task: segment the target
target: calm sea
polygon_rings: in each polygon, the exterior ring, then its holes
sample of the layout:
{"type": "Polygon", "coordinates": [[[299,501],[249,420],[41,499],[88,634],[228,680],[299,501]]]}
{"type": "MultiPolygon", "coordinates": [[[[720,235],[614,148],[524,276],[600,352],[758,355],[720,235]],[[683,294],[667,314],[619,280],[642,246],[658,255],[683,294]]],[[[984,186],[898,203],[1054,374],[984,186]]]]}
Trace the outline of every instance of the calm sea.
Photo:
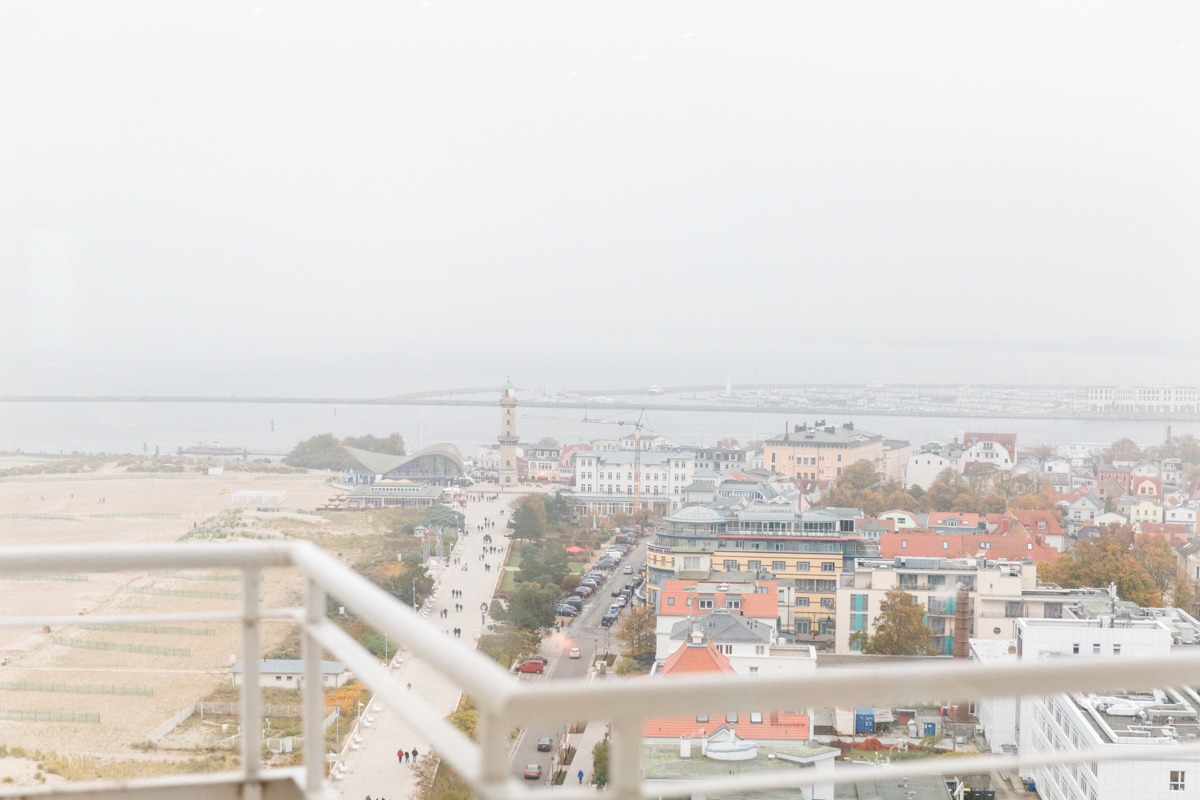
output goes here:
{"type": "MultiPolygon", "coordinates": [[[[287,451],[298,441],[327,431],[338,436],[401,433],[412,452],[420,443],[452,442],[470,457],[478,445],[494,442],[498,431],[499,408],[467,407],[238,403],[27,402],[0,402],[0,450],[57,453],[154,453],[158,447],[164,454],[202,443],[264,451],[287,451]]],[[[1017,432],[1019,443],[1108,442],[1127,436],[1142,444],[1160,443],[1165,437],[1166,423],[1154,421],[1101,421],[850,416],[827,421],[838,424],[851,419],[858,428],[917,443],[933,439],[946,440],[967,430],[1017,432]]],[[[717,439],[732,436],[743,442],[781,433],[789,423],[805,422],[796,413],[667,411],[647,413],[646,425],[675,442],[712,445],[717,439]]],[[[566,443],[619,435],[619,426],[520,418],[517,426],[523,441],[535,441],[548,435],[566,443]]],[[[520,414],[574,418],[583,416],[582,410],[523,406],[520,414]]],[[[1176,422],[1171,424],[1175,435],[1190,433],[1200,436],[1200,422],[1176,422]]],[[[615,418],[636,418],[636,412],[613,412],[615,418]]]]}

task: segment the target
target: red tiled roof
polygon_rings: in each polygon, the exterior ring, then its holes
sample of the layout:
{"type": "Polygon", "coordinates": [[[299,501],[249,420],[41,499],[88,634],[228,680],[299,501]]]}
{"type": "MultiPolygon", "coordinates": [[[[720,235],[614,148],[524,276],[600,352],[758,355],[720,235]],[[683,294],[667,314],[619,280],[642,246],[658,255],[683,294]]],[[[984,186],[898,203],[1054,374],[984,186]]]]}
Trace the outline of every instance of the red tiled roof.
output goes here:
{"type": "Polygon", "coordinates": [[[1060,535],[1064,533],[1053,512],[1046,510],[1011,510],[1009,515],[1019,521],[1024,528],[1032,534],[1053,535],[1060,535]],[[1039,523],[1045,523],[1045,528],[1039,528],[1039,523]]]}
{"type": "Polygon", "coordinates": [[[1056,553],[1046,548],[1030,534],[948,534],[907,532],[882,534],[880,538],[881,558],[904,556],[935,558],[939,557],[950,558],[974,557],[981,553],[990,559],[1020,560],[1029,556],[1039,563],[1054,560],[1056,553]],[[986,550],[982,547],[985,542],[988,546],[986,550]]]}
{"type": "Polygon", "coordinates": [[[1190,529],[1188,525],[1177,523],[1151,523],[1143,522],[1138,524],[1141,530],[1140,535],[1166,536],[1173,546],[1186,543],[1190,537],[1190,529]]]}
{"type": "Polygon", "coordinates": [[[736,724],[725,722],[726,716],[723,712],[708,714],[709,722],[697,722],[696,717],[674,718],[662,718],[647,720],[644,726],[644,737],[677,739],[684,736],[693,737],[710,736],[722,726],[732,728],[739,738],[757,741],[766,740],[779,740],[802,741],[809,739],[809,721],[806,714],[787,712],[773,713],[763,712],[761,723],[750,723],[750,713],[738,711],[736,724]]]}
{"type": "Polygon", "coordinates": [[[666,659],[661,674],[666,676],[688,674],[735,674],[727,656],[717,651],[712,642],[706,640],[703,646],[686,643],[682,645],[666,659]]]}

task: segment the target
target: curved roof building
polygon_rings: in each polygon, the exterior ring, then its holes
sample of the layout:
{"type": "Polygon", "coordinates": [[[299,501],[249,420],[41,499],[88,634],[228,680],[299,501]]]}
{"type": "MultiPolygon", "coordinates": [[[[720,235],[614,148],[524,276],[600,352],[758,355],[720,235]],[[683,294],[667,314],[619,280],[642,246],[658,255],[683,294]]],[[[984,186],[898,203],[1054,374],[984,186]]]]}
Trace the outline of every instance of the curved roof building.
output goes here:
{"type": "Polygon", "coordinates": [[[348,446],[343,448],[370,473],[395,478],[402,478],[432,480],[441,480],[461,477],[464,473],[463,458],[457,447],[450,443],[438,443],[429,446],[413,454],[401,456],[376,453],[348,446]]]}

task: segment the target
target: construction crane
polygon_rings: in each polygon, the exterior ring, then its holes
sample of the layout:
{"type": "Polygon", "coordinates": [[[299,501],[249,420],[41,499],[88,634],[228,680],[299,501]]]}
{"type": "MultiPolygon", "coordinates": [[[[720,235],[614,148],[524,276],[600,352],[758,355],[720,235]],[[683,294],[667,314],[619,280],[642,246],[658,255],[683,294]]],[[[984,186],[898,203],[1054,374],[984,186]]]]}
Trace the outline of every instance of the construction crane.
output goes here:
{"type": "Polygon", "coordinates": [[[654,432],[644,425],[645,410],[641,410],[636,420],[598,418],[588,418],[586,407],[583,419],[527,414],[522,415],[522,419],[533,419],[538,420],[596,424],[614,424],[620,426],[631,426],[634,430],[634,465],[633,482],[635,505],[635,511],[642,509],[641,496],[641,447],[640,443],[643,431],[654,432]]]}

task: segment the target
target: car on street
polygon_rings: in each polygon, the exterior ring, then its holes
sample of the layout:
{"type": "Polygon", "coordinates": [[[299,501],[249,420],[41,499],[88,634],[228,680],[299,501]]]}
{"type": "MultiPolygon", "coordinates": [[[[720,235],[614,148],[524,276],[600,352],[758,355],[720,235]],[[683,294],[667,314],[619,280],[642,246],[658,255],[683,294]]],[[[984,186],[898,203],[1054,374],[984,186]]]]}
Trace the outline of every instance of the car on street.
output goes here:
{"type": "Polygon", "coordinates": [[[573,659],[577,659],[581,658],[581,649],[576,647],[569,650],[569,658],[573,659]]]}
{"type": "Polygon", "coordinates": [[[552,750],[552,740],[548,737],[543,737],[538,740],[537,749],[540,752],[548,752],[552,750]]]}
{"type": "Polygon", "coordinates": [[[616,614],[611,612],[603,617],[601,621],[601,625],[605,627],[609,627],[613,625],[617,618],[616,614]]]}
{"type": "Polygon", "coordinates": [[[623,570],[624,574],[625,574],[629,575],[633,573],[633,567],[630,565],[626,565],[623,570]]]}
{"type": "Polygon", "coordinates": [[[620,595],[626,590],[619,586],[615,586],[610,594],[615,597],[620,595]]]}
{"type": "Polygon", "coordinates": [[[539,674],[544,673],[544,669],[545,665],[540,661],[528,660],[521,663],[517,668],[520,673],[532,673],[539,674]]]}
{"type": "Polygon", "coordinates": [[[524,772],[524,776],[526,779],[533,780],[539,779],[541,775],[541,769],[539,764],[528,764],[524,772]]]}

